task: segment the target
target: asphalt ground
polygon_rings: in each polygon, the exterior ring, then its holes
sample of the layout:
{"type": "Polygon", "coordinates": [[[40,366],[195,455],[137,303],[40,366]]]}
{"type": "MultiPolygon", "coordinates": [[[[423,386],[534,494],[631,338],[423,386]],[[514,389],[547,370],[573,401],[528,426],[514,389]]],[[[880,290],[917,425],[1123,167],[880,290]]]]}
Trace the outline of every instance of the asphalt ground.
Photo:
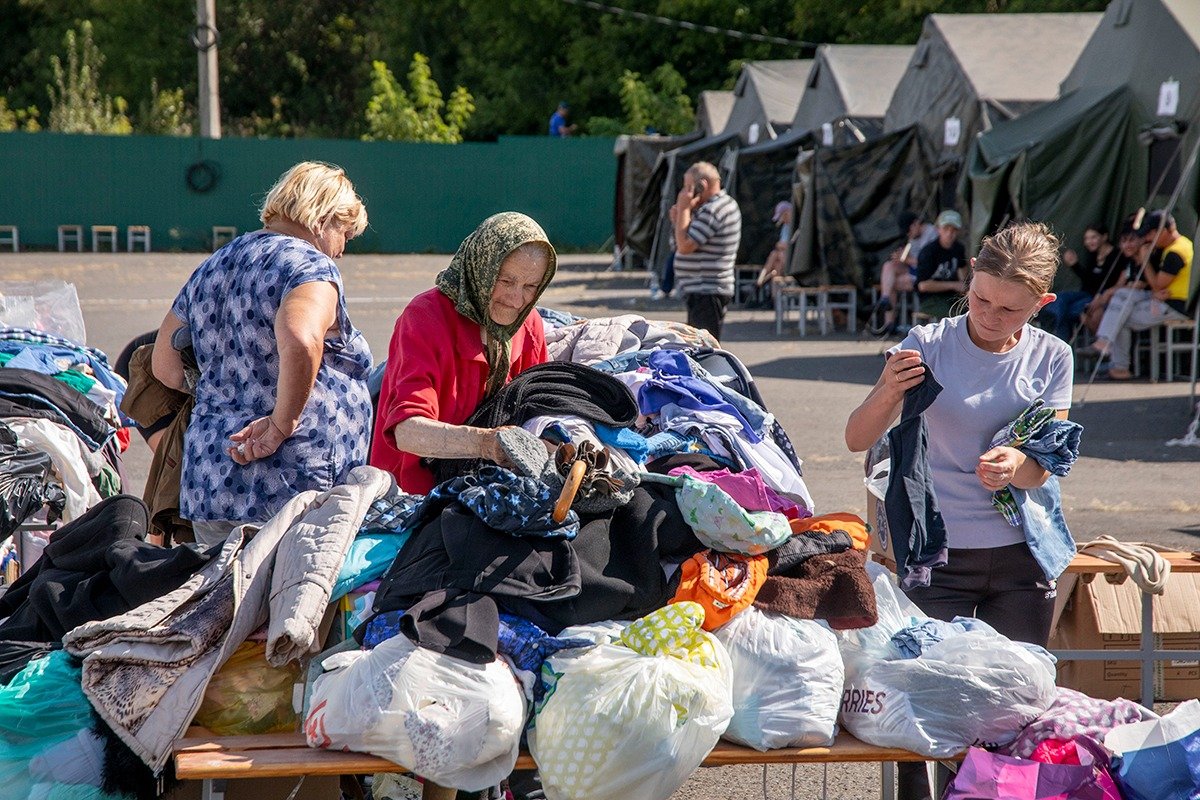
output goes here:
{"type": "MultiPolygon", "coordinates": [[[[1085,425],[1080,458],[1062,485],[1065,516],[1077,541],[1084,542],[1104,533],[1126,541],[1148,541],[1184,550],[1200,549],[1200,447],[1169,447],[1165,441],[1183,436],[1193,415],[1187,383],[1096,383],[1085,390],[1088,375],[1080,373],[1070,417],[1085,425]]],[[[767,405],[788,432],[804,464],[804,476],[820,512],[865,513],[862,455],[847,452],[842,435],[848,414],[862,400],[877,377],[888,342],[848,333],[799,338],[794,327],[776,337],[773,310],[732,309],[727,317],[724,347],[737,355],[754,376],[767,405]]],[[[112,361],[132,337],[157,328],[178,290],[204,254],[133,254],[26,253],[0,255],[0,282],[58,278],[76,284],[91,346],[107,351],[112,361]]],[[[441,255],[352,256],[340,260],[352,322],[363,331],[377,360],[385,357],[395,318],[413,295],[429,288],[450,257],[441,255]]],[[[684,320],[681,302],[650,302],[645,273],[609,271],[607,256],[562,256],[558,273],[540,303],[590,317],[634,312],[652,318],[684,320]]],[[[792,797],[793,769],[788,766],[704,769],[698,772],[674,797],[702,800],[792,797]]],[[[800,767],[796,772],[795,797],[821,797],[824,786],[830,798],[879,798],[878,768],[871,765],[836,765],[828,768],[800,767]]],[[[130,490],[141,492],[151,455],[137,436],[124,461],[130,490]]]]}

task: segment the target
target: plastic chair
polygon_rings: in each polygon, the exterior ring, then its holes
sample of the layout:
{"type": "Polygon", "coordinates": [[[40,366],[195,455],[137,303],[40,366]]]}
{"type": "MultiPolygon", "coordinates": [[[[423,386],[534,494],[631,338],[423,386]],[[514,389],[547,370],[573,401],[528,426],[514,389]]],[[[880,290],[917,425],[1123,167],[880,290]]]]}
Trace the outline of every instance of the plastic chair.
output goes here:
{"type": "Polygon", "coordinates": [[[82,236],[82,226],[78,225],[59,225],[57,228],[57,240],[59,252],[65,252],[68,243],[74,243],[78,252],[82,252],[83,241],[82,236]]]}
{"type": "Polygon", "coordinates": [[[13,253],[19,253],[19,231],[17,226],[11,225],[0,225],[0,246],[10,246],[13,253]]]}
{"type": "Polygon", "coordinates": [[[127,251],[132,253],[137,245],[143,246],[143,251],[147,253],[151,251],[151,230],[149,226],[145,225],[132,225],[127,227],[127,251]]]}
{"type": "Polygon", "coordinates": [[[236,238],[238,234],[238,229],[233,226],[213,226],[211,239],[212,249],[214,252],[224,245],[236,238]]]}
{"type": "Polygon", "coordinates": [[[91,225],[91,232],[92,252],[98,252],[99,248],[102,243],[111,245],[111,252],[117,252],[117,240],[118,230],[116,225],[91,225]]]}
{"type": "Polygon", "coordinates": [[[1152,330],[1149,337],[1150,361],[1150,376],[1152,381],[1158,382],[1160,372],[1160,361],[1165,361],[1165,380],[1169,382],[1175,379],[1176,356],[1190,356],[1190,377],[1195,381],[1200,363],[1200,303],[1199,301],[1192,319],[1172,320],[1164,323],[1156,330],[1152,330]]]}

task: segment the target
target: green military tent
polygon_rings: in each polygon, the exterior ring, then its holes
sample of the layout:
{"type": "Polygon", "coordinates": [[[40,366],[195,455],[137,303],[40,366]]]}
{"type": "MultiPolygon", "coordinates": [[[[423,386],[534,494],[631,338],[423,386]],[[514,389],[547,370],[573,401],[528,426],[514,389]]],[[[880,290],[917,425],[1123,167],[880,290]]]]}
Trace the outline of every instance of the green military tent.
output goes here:
{"type": "MultiPolygon", "coordinates": [[[[1093,222],[1102,222],[1115,231],[1120,220],[1142,202],[1141,178],[1145,170],[1144,150],[1137,142],[1140,115],[1133,94],[1127,87],[1076,89],[1014,120],[999,123],[976,139],[969,155],[964,193],[969,202],[971,250],[976,250],[982,237],[1012,219],[1030,219],[1048,223],[1071,246],[1079,248],[1084,227],[1093,222]]],[[[1074,288],[1075,277],[1065,270],[1060,273],[1061,288],[1074,288]]]]}
{"type": "Polygon", "coordinates": [[[697,102],[696,117],[697,129],[702,136],[711,136],[722,132],[726,126],[736,98],[733,91],[702,90],[697,102]]]}
{"type": "Polygon", "coordinates": [[[648,135],[627,135],[618,137],[614,145],[614,151],[617,161],[614,213],[614,238],[617,248],[627,248],[628,252],[649,253],[653,237],[653,228],[634,228],[637,204],[652,176],[660,154],[697,140],[703,135],[699,130],[678,136],[648,135]]]}
{"type": "Polygon", "coordinates": [[[630,236],[636,251],[646,259],[655,273],[660,274],[670,252],[671,230],[667,213],[683,184],[683,177],[688,167],[701,160],[719,165],[726,150],[774,138],[788,129],[804,89],[805,81],[812,64],[811,60],[749,61],[743,65],[734,90],[735,100],[724,130],[719,134],[694,141],[683,146],[660,154],[654,170],[637,204],[630,230],[637,233],[630,236]]]}
{"type": "Polygon", "coordinates": [[[892,91],[906,67],[913,48],[905,45],[822,45],[817,50],[803,93],[788,131],[775,139],[728,152],[721,166],[726,188],[739,204],[743,221],[739,263],[762,264],[774,244],[776,233],[771,212],[778,201],[791,198],[794,167],[801,147],[817,140],[828,145],[862,142],[879,134],[892,91]]]}
{"type": "Polygon", "coordinates": [[[879,266],[903,238],[895,222],[900,213],[909,210],[928,210],[931,200],[930,168],[915,125],[864,142],[838,147],[818,146],[802,153],[796,167],[797,232],[789,256],[788,271],[804,286],[827,284],[854,285],[863,290],[874,283],[879,266]]]}
{"type": "MultiPolygon", "coordinates": [[[[1148,207],[1163,206],[1181,176],[1185,184],[1174,212],[1181,232],[1188,233],[1196,227],[1198,202],[1197,171],[1182,176],[1182,169],[1200,137],[1200,0],[1113,0],[1061,87],[1063,93],[1085,88],[1130,87],[1144,121],[1140,138],[1146,170],[1139,175],[1141,196],[1133,205],[1145,202],[1148,207]],[[1156,185],[1158,189],[1154,197],[1146,198],[1156,185]]],[[[1114,215],[1128,209],[1114,209],[1114,215]]]]}
{"type": "Polygon", "coordinates": [[[1001,121],[1017,117],[1059,96],[1059,85],[1074,64],[1102,17],[1096,13],[994,13],[990,14],[931,14],[927,18],[907,69],[895,88],[883,125],[887,132],[917,124],[940,181],[940,203],[945,206],[954,206],[961,165],[976,134],[1001,121]]]}

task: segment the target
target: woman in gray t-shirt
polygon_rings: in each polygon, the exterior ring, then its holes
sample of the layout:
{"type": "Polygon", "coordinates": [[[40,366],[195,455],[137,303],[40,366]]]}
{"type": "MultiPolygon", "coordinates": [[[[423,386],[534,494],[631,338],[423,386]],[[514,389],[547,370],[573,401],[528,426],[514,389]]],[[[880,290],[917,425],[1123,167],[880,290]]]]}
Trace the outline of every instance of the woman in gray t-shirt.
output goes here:
{"type": "Polygon", "coordinates": [[[1048,575],[1045,555],[1035,558],[1022,527],[1011,524],[992,504],[992,492],[1010,486],[1028,491],[1043,486],[1051,474],[1018,448],[990,446],[994,436],[1037,399],[1064,420],[1071,403],[1073,355],[1061,339],[1028,324],[1041,308],[1056,298],[1049,290],[1058,264],[1058,241],[1043,224],[1022,222],[984,240],[968,283],[968,313],[913,329],[901,344],[889,351],[883,373],[865,401],[849,416],[845,436],[851,451],[865,451],[897,420],[906,391],[925,381],[926,366],[943,389],[923,413],[928,432],[927,465],[945,528],[948,562],[929,573],[929,585],[910,588],[907,593],[930,616],[948,621],[957,615],[978,617],[1012,639],[1045,645],[1051,624],[1057,575],[1048,575]]]}

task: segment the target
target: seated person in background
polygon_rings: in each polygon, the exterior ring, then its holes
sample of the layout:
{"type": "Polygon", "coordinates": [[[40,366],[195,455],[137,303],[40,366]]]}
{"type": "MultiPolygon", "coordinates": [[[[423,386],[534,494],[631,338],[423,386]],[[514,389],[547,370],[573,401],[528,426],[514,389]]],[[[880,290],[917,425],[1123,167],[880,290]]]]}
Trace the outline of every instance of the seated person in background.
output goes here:
{"type": "Polygon", "coordinates": [[[924,221],[920,215],[912,212],[902,212],[897,221],[902,235],[907,238],[907,245],[894,251],[881,268],[880,279],[881,293],[884,299],[880,303],[884,316],[882,333],[891,334],[895,332],[899,292],[915,291],[918,256],[925,246],[936,240],[938,233],[934,226],[924,221]]]}
{"type": "Polygon", "coordinates": [[[951,315],[951,308],[962,298],[969,267],[965,247],[957,237],[963,226],[962,219],[958,212],[951,210],[943,210],[936,220],[937,238],[921,250],[918,256],[916,286],[920,299],[922,312],[937,320],[951,315]]]}
{"type": "Polygon", "coordinates": [[[1132,331],[1152,328],[1172,320],[1187,320],[1186,309],[1193,256],[1193,242],[1178,233],[1174,218],[1162,210],[1149,213],[1137,232],[1153,249],[1142,274],[1147,289],[1121,288],[1115,292],[1102,318],[1095,342],[1089,350],[1092,354],[1111,357],[1108,377],[1113,380],[1127,380],[1131,377],[1130,366],[1132,331]]]}
{"type": "Polygon", "coordinates": [[[435,287],[415,296],[398,318],[391,341],[378,407],[369,463],[393,473],[404,492],[426,494],[436,486],[435,474],[422,463],[422,457],[455,458],[482,458],[504,466],[508,464],[496,430],[463,425],[485,399],[526,368],[548,361],[542,321],[534,306],[556,272],[556,254],[542,228],[532,219],[517,212],[503,212],[486,219],[463,241],[449,266],[438,275],[435,287]]]}
{"type": "Polygon", "coordinates": [[[787,262],[787,254],[793,230],[793,220],[794,212],[792,204],[789,200],[783,200],[775,205],[772,221],[779,227],[779,236],[756,281],[756,286],[760,287],[777,276],[783,276],[787,262]]]}
{"type": "Polygon", "coordinates": [[[1136,214],[1130,214],[1122,224],[1118,242],[1119,259],[1112,270],[1114,276],[1111,280],[1106,276],[1105,288],[1098,292],[1088,304],[1082,316],[1083,324],[1094,336],[1099,327],[1100,321],[1114,294],[1119,289],[1128,286],[1132,288],[1145,288],[1144,283],[1132,284],[1144,257],[1143,253],[1147,248],[1132,225],[1136,214]]]}
{"type": "Polygon", "coordinates": [[[1097,222],[1086,227],[1083,238],[1084,252],[1081,259],[1072,249],[1064,252],[1063,261],[1080,280],[1080,289],[1059,292],[1056,300],[1044,307],[1040,315],[1044,327],[1065,341],[1072,340],[1080,318],[1095,296],[1114,285],[1120,277],[1121,251],[1112,245],[1107,225],[1097,222]]]}

